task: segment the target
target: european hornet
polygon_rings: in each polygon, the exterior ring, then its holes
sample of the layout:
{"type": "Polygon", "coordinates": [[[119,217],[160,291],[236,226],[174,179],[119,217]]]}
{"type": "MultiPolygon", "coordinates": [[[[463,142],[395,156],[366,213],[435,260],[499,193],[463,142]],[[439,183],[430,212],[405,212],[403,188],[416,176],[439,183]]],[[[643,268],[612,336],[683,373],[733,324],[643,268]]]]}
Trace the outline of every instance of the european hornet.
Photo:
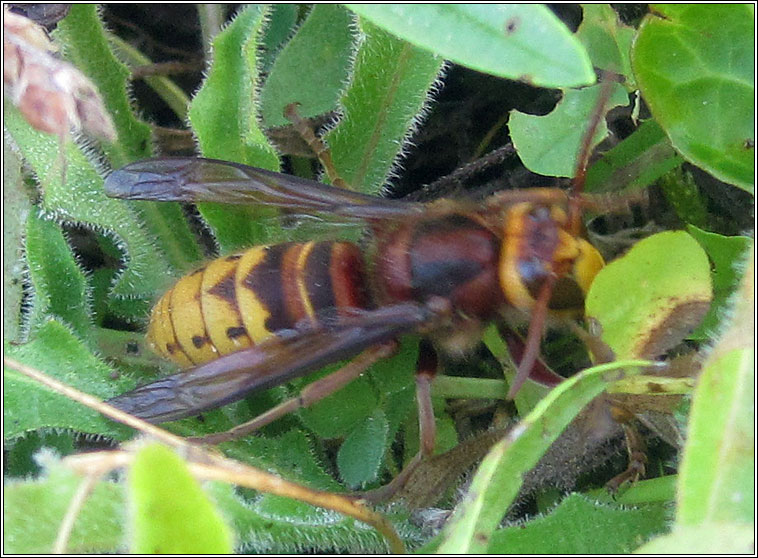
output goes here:
{"type": "Polygon", "coordinates": [[[213,444],[250,432],[289,412],[323,398],[359,376],[373,363],[393,353],[399,336],[412,332],[425,335],[416,378],[422,448],[416,462],[433,451],[435,436],[430,387],[437,366],[436,349],[460,354],[476,345],[486,325],[512,308],[532,315],[523,358],[509,395],[513,396],[527,378],[538,355],[541,335],[548,313],[579,315],[592,280],[604,263],[598,251],[580,235],[580,210],[597,204],[591,196],[580,193],[597,116],[585,135],[572,192],[550,187],[497,192],[483,203],[446,200],[424,203],[386,199],[231,162],[199,158],[160,158],[132,163],[109,175],[105,183],[108,195],[125,199],[267,205],[307,214],[315,213],[364,223],[372,235],[367,247],[344,241],[298,242],[261,246],[215,260],[178,281],[154,306],[147,339],[155,351],[186,369],[111,399],[114,406],[151,422],[163,422],[184,418],[241,399],[253,391],[272,387],[344,359],[354,359],[335,372],[309,385],[300,395],[227,432],[201,438],[213,444]]]}

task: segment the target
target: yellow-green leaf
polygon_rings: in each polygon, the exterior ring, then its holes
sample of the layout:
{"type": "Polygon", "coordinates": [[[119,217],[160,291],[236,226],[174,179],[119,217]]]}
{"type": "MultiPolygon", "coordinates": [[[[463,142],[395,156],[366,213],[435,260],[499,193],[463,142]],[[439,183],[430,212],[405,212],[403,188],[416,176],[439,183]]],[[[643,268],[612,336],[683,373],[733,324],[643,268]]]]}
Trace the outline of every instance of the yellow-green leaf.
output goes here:
{"type": "Polygon", "coordinates": [[[180,457],[173,450],[158,444],[150,444],[137,452],[130,473],[129,484],[131,503],[132,539],[130,549],[132,553],[157,554],[203,554],[210,553],[227,554],[233,551],[233,543],[231,531],[180,457]]]}

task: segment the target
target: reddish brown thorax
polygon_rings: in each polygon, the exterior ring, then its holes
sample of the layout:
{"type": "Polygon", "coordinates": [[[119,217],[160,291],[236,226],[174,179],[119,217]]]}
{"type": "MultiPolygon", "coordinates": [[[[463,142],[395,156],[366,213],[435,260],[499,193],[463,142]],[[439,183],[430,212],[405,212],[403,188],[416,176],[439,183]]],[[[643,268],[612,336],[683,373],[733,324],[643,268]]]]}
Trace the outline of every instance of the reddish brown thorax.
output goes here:
{"type": "Polygon", "coordinates": [[[414,300],[422,303],[434,296],[448,299],[455,314],[485,320],[494,317],[504,302],[498,282],[497,267],[500,250],[500,240],[494,233],[471,216],[459,213],[450,213],[404,224],[377,233],[373,276],[378,297],[384,304],[414,300]]]}

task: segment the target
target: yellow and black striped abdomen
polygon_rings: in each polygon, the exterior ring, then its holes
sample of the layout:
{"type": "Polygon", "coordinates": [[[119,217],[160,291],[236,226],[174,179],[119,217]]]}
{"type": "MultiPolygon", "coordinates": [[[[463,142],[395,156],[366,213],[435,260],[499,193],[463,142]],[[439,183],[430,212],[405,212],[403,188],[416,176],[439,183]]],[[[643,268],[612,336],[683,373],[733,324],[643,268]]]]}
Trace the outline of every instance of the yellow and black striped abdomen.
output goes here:
{"type": "Polygon", "coordinates": [[[303,320],[315,320],[320,316],[337,313],[346,308],[366,308],[369,304],[362,254],[357,246],[344,242],[307,242],[253,247],[242,253],[217,259],[178,281],[154,306],[148,332],[148,342],[157,353],[186,367],[202,363],[261,342],[278,331],[291,328],[303,320]]]}

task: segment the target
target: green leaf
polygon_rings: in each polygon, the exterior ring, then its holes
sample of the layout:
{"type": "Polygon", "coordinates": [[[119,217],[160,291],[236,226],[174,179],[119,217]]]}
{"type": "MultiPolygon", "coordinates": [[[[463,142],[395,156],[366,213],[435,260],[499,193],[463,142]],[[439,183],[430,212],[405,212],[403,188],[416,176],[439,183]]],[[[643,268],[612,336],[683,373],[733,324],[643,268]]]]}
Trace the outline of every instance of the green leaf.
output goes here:
{"type": "Polygon", "coordinates": [[[351,432],[341,446],[337,456],[337,464],[339,468],[341,478],[350,488],[355,488],[376,480],[384,454],[389,427],[386,416],[381,410],[376,410],[351,432]]]}
{"type": "MultiPolygon", "coordinates": [[[[344,436],[358,426],[374,411],[379,401],[378,391],[368,377],[365,375],[349,383],[341,389],[309,407],[300,410],[298,414],[305,425],[320,437],[330,439],[344,436]]],[[[316,374],[308,376],[307,381],[292,382],[296,389],[300,390],[304,385],[335,371],[339,367],[334,365],[316,374]]]]}
{"type": "MultiPolygon", "coordinates": [[[[568,90],[552,112],[544,116],[529,115],[515,110],[511,111],[509,125],[512,140],[525,166],[533,172],[544,175],[572,177],[576,170],[576,161],[580,151],[581,143],[592,114],[597,108],[597,100],[603,86],[598,85],[580,90],[568,90]]],[[[615,84],[609,103],[605,106],[606,111],[615,106],[622,106],[628,104],[627,92],[622,86],[615,84]]],[[[596,145],[606,137],[608,128],[602,119],[593,139],[592,146],[596,145]]]]}
{"type": "MultiPolygon", "coordinates": [[[[193,99],[189,111],[189,118],[203,156],[237,162],[271,170],[279,170],[279,162],[275,151],[266,138],[257,122],[258,37],[265,20],[265,10],[260,6],[248,6],[222,31],[213,39],[213,60],[202,86],[193,99]]],[[[222,252],[228,252],[270,240],[269,233],[260,222],[260,216],[272,214],[259,208],[241,207],[228,207],[206,203],[198,206],[204,218],[212,228],[222,252]]]]}
{"type": "Polygon", "coordinates": [[[595,77],[587,53],[562,22],[545,7],[537,5],[417,4],[349,4],[350,9],[385,29],[409,42],[452,61],[476,70],[507,78],[520,80],[542,87],[573,87],[594,83],[595,77]]]}
{"type": "Polygon", "coordinates": [[[688,225],[687,230],[700,244],[706,252],[713,265],[712,277],[713,281],[713,301],[708,313],[699,327],[693,334],[694,338],[706,339],[716,331],[719,324],[727,315],[729,297],[732,295],[738,284],[740,266],[752,243],[751,238],[743,236],[729,237],[702,230],[692,225],[688,225]]]}
{"type": "Polygon", "coordinates": [[[238,535],[237,551],[241,553],[258,554],[320,552],[338,552],[356,554],[370,554],[387,551],[385,542],[377,532],[354,520],[331,511],[281,497],[265,495],[254,501],[245,501],[233,487],[214,483],[209,488],[219,506],[238,535]]]}
{"type": "MultiPolygon", "coordinates": [[[[112,167],[120,167],[130,162],[152,156],[151,128],[134,115],[129,90],[129,69],[117,59],[109,47],[114,38],[106,34],[95,5],[77,5],[72,8],[56,29],[56,37],[63,43],[64,51],[69,59],[93,81],[98,88],[113,120],[119,138],[117,143],[102,145],[112,167]]],[[[197,245],[178,204],[141,204],[132,205],[149,232],[159,239],[161,248],[165,251],[170,265],[181,271],[188,271],[201,257],[197,245]]],[[[186,113],[186,97],[163,77],[147,77],[149,83],[158,84],[161,91],[169,94],[169,100],[179,107],[182,113],[186,113]]],[[[148,63],[147,59],[121,40],[122,53],[125,47],[135,62],[148,63]]]]}
{"type": "Polygon", "coordinates": [[[632,41],[636,33],[635,29],[627,26],[620,22],[616,13],[608,4],[591,4],[587,3],[582,5],[583,16],[582,21],[576,33],[576,37],[585,47],[595,67],[625,76],[627,87],[631,90],[636,89],[631,67],[630,55],[632,41]]]}
{"type": "MultiPolygon", "coordinates": [[[[458,437],[453,420],[445,410],[445,400],[437,398],[432,400],[434,413],[436,434],[433,454],[438,455],[450,450],[458,444],[458,437]]],[[[419,453],[421,441],[420,436],[417,403],[414,399],[413,412],[407,413],[405,426],[403,430],[403,463],[406,464],[419,453]]]]}
{"type": "MultiPolygon", "coordinates": [[[[48,458],[46,475],[41,479],[6,482],[3,493],[3,551],[10,554],[50,554],[65,513],[75,493],[83,478],[75,474],[71,470],[48,458]]],[[[86,500],[75,522],[65,553],[77,554],[90,553],[116,553],[123,550],[122,541],[124,533],[122,516],[123,502],[123,491],[121,485],[111,482],[101,482],[96,485],[94,491],[86,500]]]]}
{"type": "Polygon", "coordinates": [[[236,17],[213,41],[212,61],[202,86],[192,100],[189,112],[189,118],[203,156],[222,159],[278,171],[279,164],[275,153],[258,127],[254,116],[243,112],[251,109],[257,97],[255,85],[257,79],[256,68],[256,52],[252,47],[263,24],[265,14],[261,6],[249,6],[239,13],[236,17]],[[258,140],[250,143],[242,140],[258,140]]]}
{"type": "Polygon", "coordinates": [[[755,544],[755,531],[754,526],[750,525],[712,522],[696,526],[676,527],[671,534],[659,537],[637,549],[637,553],[651,555],[690,554],[716,555],[729,554],[742,554],[749,555],[754,552],[755,544]]]}
{"type": "Polygon", "coordinates": [[[640,543],[666,530],[670,513],[664,504],[648,505],[632,508],[594,502],[579,494],[570,494],[548,515],[536,518],[523,524],[498,530],[493,534],[487,553],[495,554],[626,554],[638,547],[640,543]]]}
{"type": "Polygon", "coordinates": [[[156,243],[165,253],[169,264],[179,272],[186,273],[196,268],[203,259],[204,255],[199,247],[196,235],[189,227],[180,204],[176,203],[154,202],[142,202],[128,204],[140,218],[149,232],[156,238],[156,243]]]}
{"type": "Polygon", "coordinates": [[[293,4],[274,4],[270,13],[270,17],[262,38],[262,45],[264,49],[264,53],[261,59],[260,71],[264,74],[268,72],[282,46],[289,38],[292,32],[292,28],[296,25],[298,17],[298,6],[293,4]]]}
{"type": "MultiPolygon", "coordinates": [[[[264,517],[282,517],[306,524],[314,524],[320,520],[324,520],[324,515],[321,510],[306,503],[276,495],[268,494],[264,494],[256,504],[256,511],[264,517]]],[[[337,519],[336,513],[333,519],[337,519]]]]}
{"type": "Polygon", "coordinates": [[[63,44],[66,57],[89,77],[97,87],[112,118],[118,135],[118,143],[102,145],[113,166],[119,167],[134,160],[150,157],[152,151],[151,131],[148,125],[135,117],[127,92],[127,86],[129,71],[112,53],[101,21],[98,14],[98,7],[93,4],[78,4],[71,7],[66,17],[60,21],[56,29],[56,37],[63,44]]]}
{"type": "Polygon", "coordinates": [[[433,396],[444,398],[473,399],[506,399],[507,387],[505,380],[501,380],[486,378],[472,378],[456,376],[438,375],[435,379],[432,385],[432,392],[433,396]]]}
{"type": "MultiPolygon", "coordinates": [[[[353,519],[340,514],[284,498],[265,495],[248,498],[247,491],[214,481],[203,486],[203,491],[211,497],[218,509],[237,535],[237,552],[292,553],[310,550],[373,553],[386,551],[386,544],[380,534],[353,519]]],[[[44,479],[8,482],[4,488],[3,504],[4,550],[11,553],[44,554],[50,552],[66,509],[82,479],[58,463],[47,459],[46,467],[49,471],[44,479]]],[[[121,483],[100,482],[87,500],[75,523],[67,551],[73,553],[95,552],[106,553],[124,552],[124,536],[135,534],[124,529],[125,494],[121,483]]],[[[193,511],[187,507],[198,504],[198,493],[193,489],[187,502],[184,491],[170,494],[168,501],[156,502],[160,509],[171,503],[178,510],[193,511]]],[[[407,526],[405,535],[412,540],[418,537],[411,526],[407,526]]],[[[166,472],[175,473],[176,467],[163,461],[166,472]]],[[[156,494],[164,494],[163,488],[174,483],[169,478],[156,494]]],[[[196,529],[201,532],[208,528],[206,519],[196,529]]],[[[207,508],[207,496],[200,494],[206,502],[200,506],[207,508]]],[[[149,471],[148,476],[161,473],[149,471]]],[[[232,552],[228,547],[223,552],[232,552]]]]}
{"type": "MultiPolygon", "coordinates": [[[[500,364],[505,378],[511,385],[516,375],[517,367],[512,358],[508,346],[498,330],[497,326],[494,324],[485,329],[483,336],[483,342],[488,349],[500,364]]],[[[514,401],[519,415],[523,416],[535,407],[537,403],[543,399],[550,389],[548,387],[536,382],[526,382],[519,391],[516,396],[514,401]]]]}
{"type": "Polygon", "coordinates": [[[148,554],[227,554],[232,552],[232,534],[213,503],[208,498],[181,458],[171,449],[159,444],[150,444],[137,451],[129,473],[129,497],[131,501],[131,537],[130,552],[148,554]]]}
{"type": "MultiPolygon", "coordinates": [[[[123,440],[131,437],[131,430],[107,419],[101,415],[64,396],[53,392],[15,371],[5,368],[3,398],[4,406],[4,439],[10,439],[28,431],[43,428],[61,428],[123,440]]],[[[61,323],[51,320],[40,327],[32,341],[21,345],[5,345],[5,355],[44,372],[61,381],[85,392],[103,398],[108,398],[125,391],[131,381],[112,378],[113,370],[94,357],[88,348],[61,323]]]]}
{"type": "Polygon", "coordinates": [[[53,314],[67,322],[81,338],[86,340],[92,326],[92,322],[87,281],[82,271],[79,267],[59,227],[53,222],[42,219],[32,212],[28,217],[26,232],[26,253],[29,269],[29,277],[35,293],[35,304],[39,304],[38,312],[45,316],[53,314]]]}
{"type": "Polygon", "coordinates": [[[677,522],[683,525],[696,525],[708,521],[740,522],[752,525],[754,518],[754,424],[754,366],[755,352],[751,347],[731,351],[708,361],[700,377],[694,396],[688,432],[690,442],[685,449],[680,475],[679,511],[677,522]]]}
{"type": "Polygon", "coordinates": [[[681,220],[689,224],[697,226],[705,226],[708,222],[708,216],[706,204],[691,173],[681,167],[677,167],[666,173],[658,183],[666,199],[681,220]]]}
{"type": "Polygon", "coordinates": [[[754,100],[754,6],[746,4],[714,5],[677,4],[673,5],[654,5],[651,14],[644,19],[632,51],[632,64],[643,95],[653,115],[669,136],[673,145],[685,159],[706,170],[721,180],[738,186],[750,192],[754,190],[754,100]]]}
{"type": "MultiPolygon", "coordinates": [[[[171,276],[171,269],[164,254],[156,247],[138,219],[123,202],[108,198],[104,195],[102,178],[80,148],[71,142],[64,144],[66,165],[65,181],[63,181],[60,151],[61,147],[57,138],[32,129],[9,103],[5,105],[5,126],[23,157],[34,173],[43,192],[42,207],[46,215],[60,221],[80,224],[92,230],[110,235],[123,251],[129,254],[128,262],[112,289],[112,296],[123,299],[130,299],[135,307],[134,299],[152,300],[153,296],[164,286],[166,276],[171,276]]],[[[144,317],[133,310],[127,315],[135,320],[144,317]]]]}
{"type": "Polygon", "coordinates": [[[378,193],[384,184],[409,135],[415,127],[427,101],[430,88],[436,79],[442,65],[442,60],[393,37],[366,21],[360,20],[360,29],[366,36],[357,53],[352,79],[340,102],[343,108],[340,123],[326,135],[326,140],[331,149],[334,162],[342,178],[354,189],[369,193],[378,193]]]}
{"type": "MultiPolygon", "coordinates": [[[[414,385],[413,375],[415,368],[418,340],[412,338],[403,341],[397,353],[391,357],[377,362],[362,376],[331,395],[309,407],[299,411],[299,415],[304,424],[320,437],[329,439],[346,436],[360,425],[380,407],[389,419],[391,415],[386,407],[391,404],[394,395],[406,391],[414,385]]],[[[294,389],[300,390],[307,384],[334,371],[340,365],[333,365],[318,373],[292,383],[294,389]]],[[[406,414],[411,410],[401,403],[395,401],[406,414]]],[[[383,444],[383,452],[390,440],[375,440],[383,444]]],[[[400,421],[403,417],[393,417],[393,421],[400,421]]]]}
{"type": "Polygon", "coordinates": [[[370,369],[370,376],[375,387],[385,396],[404,391],[415,384],[414,374],[416,369],[416,361],[418,354],[419,337],[409,335],[400,340],[400,346],[392,357],[381,360],[373,365],[370,369]]]}
{"type": "Polygon", "coordinates": [[[30,198],[30,192],[25,191],[21,169],[21,160],[9,146],[9,139],[6,134],[3,139],[3,245],[3,334],[6,339],[18,341],[22,332],[22,304],[24,300],[23,288],[25,277],[25,265],[23,255],[23,248],[25,224],[28,216],[33,210],[30,198]]]}
{"type": "Polygon", "coordinates": [[[604,267],[596,277],[589,291],[586,302],[586,315],[602,325],[602,340],[610,346],[618,358],[651,358],[661,354],[683,339],[702,319],[709,307],[712,296],[709,261],[697,242],[685,232],[664,232],[649,237],[636,244],[627,254],[604,267]]]}
{"type": "Polygon", "coordinates": [[[29,478],[38,476],[41,471],[38,455],[40,451],[52,451],[59,455],[66,456],[75,452],[75,436],[73,432],[67,431],[60,431],[41,430],[29,432],[23,436],[15,439],[4,445],[5,455],[5,477],[25,477],[29,478]]]}
{"type": "Polygon", "coordinates": [[[716,523],[739,524],[754,527],[755,479],[755,404],[754,257],[751,252],[748,267],[739,290],[734,299],[735,306],[731,324],[712,351],[704,366],[694,393],[688,427],[688,439],[681,464],[678,496],[677,527],[708,525],[716,523]]]}
{"type": "Polygon", "coordinates": [[[683,160],[671,146],[664,132],[653,119],[644,122],[632,134],[608,151],[588,170],[585,187],[586,192],[632,190],[648,186],[671,170],[680,166],[683,160]]]}
{"type": "MultiPolygon", "coordinates": [[[[253,553],[274,553],[337,549],[343,552],[377,552],[386,550],[384,542],[377,532],[343,515],[286,498],[267,494],[259,494],[252,500],[245,499],[245,492],[214,484],[211,488],[216,500],[238,535],[238,550],[253,553]]],[[[325,469],[320,460],[315,438],[297,429],[293,429],[276,438],[250,437],[236,442],[223,444],[225,455],[267,470],[273,470],[289,480],[304,483],[311,488],[335,492],[345,490],[325,469]]]]}
{"type": "MultiPolygon", "coordinates": [[[[294,481],[306,483],[310,486],[322,490],[338,491],[342,489],[337,481],[327,473],[321,460],[317,454],[313,439],[300,429],[291,429],[278,437],[263,443],[268,447],[266,452],[271,463],[282,474],[294,481]]],[[[254,452],[258,454],[259,445],[255,444],[244,449],[248,453],[254,452]]]]}
{"type": "Polygon", "coordinates": [[[353,24],[351,14],[339,5],[315,5],[295,35],[277,55],[260,93],[261,117],[266,128],[292,124],[283,114],[286,106],[292,103],[298,103],[298,114],[303,117],[310,117],[336,110],[338,97],[348,79],[354,39],[351,29],[353,24]]]}
{"type": "Polygon", "coordinates": [[[659,477],[637,481],[618,493],[612,493],[605,487],[589,491],[585,495],[600,503],[610,503],[627,506],[635,506],[654,503],[669,503],[674,501],[676,496],[676,483],[678,479],[678,475],[668,475],[659,477]]]}
{"type": "Polygon", "coordinates": [[[498,526],[508,508],[517,495],[525,474],[532,469],[542,455],[585,405],[621,376],[638,374],[641,369],[635,366],[644,365],[642,361],[626,361],[597,366],[586,370],[559,384],[518,424],[499,442],[491,450],[479,467],[466,496],[454,513],[443,534],[444,541],[438,551],[442,553],[461,554],[486,552],[491,535],[498,526]]]}

